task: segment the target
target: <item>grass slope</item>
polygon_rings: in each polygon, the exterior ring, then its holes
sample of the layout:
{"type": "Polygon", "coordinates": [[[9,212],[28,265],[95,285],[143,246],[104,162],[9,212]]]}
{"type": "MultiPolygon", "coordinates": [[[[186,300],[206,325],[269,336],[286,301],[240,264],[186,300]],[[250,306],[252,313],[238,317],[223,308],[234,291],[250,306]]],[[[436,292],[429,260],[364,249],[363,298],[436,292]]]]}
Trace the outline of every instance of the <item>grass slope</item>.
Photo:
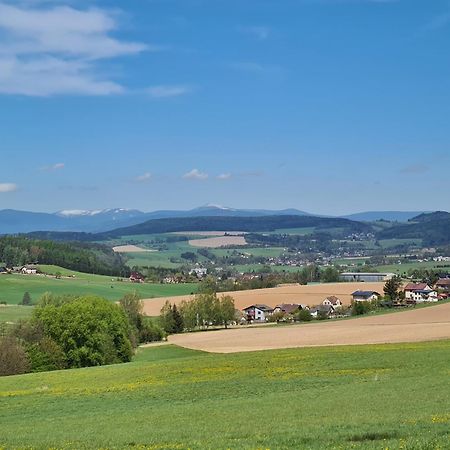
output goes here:
{"type": "Polygon", "coordinates": [[[9,306],[0,306],[0,323],[3,322],[15,323],[22,319],[28,318],[32,315],[33,307],[28,306],[7,305],[9,306]]]}
{"type": "Polygon", "coordinates": [[[17,304],[22,300],[24,292],[29,291],[34,302],[38,300],[40,296],[46,292],[51,292],[55,294],[98,295],[114,301],[119,299],[126,293],[136,291],[144,298],[155,298],[159,297],[185,295],[196,291],[197,284],[176,284],[172,285],[143,283],[143,284],[131,283],[127,281],[118,281],[114,278],[80,273],[58,268],[53,266],[45,266],[45,270],[51,273],[60,272],[64,276],[75,275],[75,278],[58,278],[39,275],[0,275],[0,301],[5,301],[9,304],[17,304]]]}
{"type": "Polygon", "coordinates": [[[82,448],[197,449],[255,448],[362,449],[424,449],[448,448],[450,433],[449,387],[450,383],[448,360],[450,341],[428,343],[283,350],[226,355],[206,354],[170,346],[156,347],[142,350],[133,363],[114,366],[0,378],[0,448],[82,448]]]}

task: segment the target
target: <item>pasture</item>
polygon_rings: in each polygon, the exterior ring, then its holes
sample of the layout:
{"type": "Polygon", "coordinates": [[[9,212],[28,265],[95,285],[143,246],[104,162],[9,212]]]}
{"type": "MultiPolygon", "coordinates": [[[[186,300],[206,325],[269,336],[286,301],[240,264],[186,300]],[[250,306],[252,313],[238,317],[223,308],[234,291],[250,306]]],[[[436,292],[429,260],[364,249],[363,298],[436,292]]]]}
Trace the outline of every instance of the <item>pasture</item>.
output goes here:
{"type": "Polygon", "coordinates": [[[62,278],[58,279],[53,276],[37,275],[26,275],[16,274],[0,276],[0,301],[4,301],[11,305],[20,303],[26,290],[30,293],[33,302],[37,301],[42,294],[49,292],[60,295],[64,294],[83,295],[97,295],[113,301],[119,300],[124,294],[136,291],[144,298],[163,297],[169,295],[185,295],[196,291],[198,284],[166,284],[132,283],[128,281],[119,281],[115,278],[105,276],[85,274],[51,266],[43,266],[45,270],[51,273],[61,272],[62,278]]]}
{"type": "Polygon", "coordinates": [[[449,448],[450,429],[448,356],[450,352],[450,340],[425,343],[309,348],[231,354],[210,354],[169,346],[141,349],[134,362],[120,365],[0,378],[0,448],[117,449],[229,449],[286,448],[329,449],[405,449],[424,450],[449,448]]]}
{"type": "Polygon", "coordinates": [[[22,319],[26,319],[30,317],[32,313],[33,308],[29,306],[9,305],[5,306],[0,306],[0,323],[4,322],[13,323],[17,322],[22,319]]]}

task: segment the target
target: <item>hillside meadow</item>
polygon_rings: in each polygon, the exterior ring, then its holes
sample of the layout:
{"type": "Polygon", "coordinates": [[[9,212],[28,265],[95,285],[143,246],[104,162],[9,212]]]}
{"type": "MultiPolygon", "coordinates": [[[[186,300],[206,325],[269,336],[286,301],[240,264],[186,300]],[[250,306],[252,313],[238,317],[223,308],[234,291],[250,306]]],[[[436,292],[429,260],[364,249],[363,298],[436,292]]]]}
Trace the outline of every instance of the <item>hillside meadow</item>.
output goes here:
{"type": "Polygon", "coordinates": [[[140,350],[133,363],[111,366],[0,378],[0,448],[117,449],[128,448],[151,449],[303,448],[312,449],[445,449],[450,442],[449,369],[450,340],[427,343],[308,348],[221,355],[204,353],[168,345],[140,350]]]}
{"type": "Polygon", "coordinates": [[[150,298],[170,296],[186,295],[196,291],[197,284],[173,284],[131,283],[127,280],[119,282],[116,278],[105,276],[93,275],[66,270],[55,266],[42,266],[41,270],[51,273],[61,272],[62,278],[58,279],[53,276],[12,274],[8,275],[0,275],[0,302],[4,301],[11,305],[20,303],[26,290],[30,293],[33,301],[37,301],[42,294],[49,292],[56,294],[97,295],[115,301],[120,299],[124,294],[136,291],[144,298],[150,298]]]}

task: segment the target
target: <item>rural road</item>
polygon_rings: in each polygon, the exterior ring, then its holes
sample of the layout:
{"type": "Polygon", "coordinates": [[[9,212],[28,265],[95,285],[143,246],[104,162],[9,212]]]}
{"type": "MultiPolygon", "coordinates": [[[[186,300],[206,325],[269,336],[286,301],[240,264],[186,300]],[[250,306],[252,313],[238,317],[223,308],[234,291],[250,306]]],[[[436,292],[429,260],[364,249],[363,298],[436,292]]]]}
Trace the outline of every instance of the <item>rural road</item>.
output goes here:
{"type": "Polygon", "coordinates": [[[450,303],[429,307],[383,315],[346,320],[277,327],[265,327],[223,330],[200,333],[191,333],[169,336],[169,342],[187,348],[219,353],[228,353],[299,347],[392,343],[415,342],[445,339],[450,339],[450,303]]]}

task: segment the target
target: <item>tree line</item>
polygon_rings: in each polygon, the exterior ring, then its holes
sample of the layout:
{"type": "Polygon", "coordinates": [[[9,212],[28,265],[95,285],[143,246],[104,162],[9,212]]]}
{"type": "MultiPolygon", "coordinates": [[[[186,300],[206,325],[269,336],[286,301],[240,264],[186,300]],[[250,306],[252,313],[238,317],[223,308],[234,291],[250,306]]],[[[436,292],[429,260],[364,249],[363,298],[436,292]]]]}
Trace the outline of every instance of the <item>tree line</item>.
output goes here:
{"type": "Polygon", "coordinates": [[[55,265],[81,272],[98,274],[112,276],[129,276],[130,271],[128,267],[124,265],[120,255],[115,253],[109,248],[102,245],[77,242],[75,243],[68,243],[56,242],[48,240],[38,240],[23,236],[6,236],[0,238],[0,261],[8,267],[19,266],[32,263],[55,265]]]}

